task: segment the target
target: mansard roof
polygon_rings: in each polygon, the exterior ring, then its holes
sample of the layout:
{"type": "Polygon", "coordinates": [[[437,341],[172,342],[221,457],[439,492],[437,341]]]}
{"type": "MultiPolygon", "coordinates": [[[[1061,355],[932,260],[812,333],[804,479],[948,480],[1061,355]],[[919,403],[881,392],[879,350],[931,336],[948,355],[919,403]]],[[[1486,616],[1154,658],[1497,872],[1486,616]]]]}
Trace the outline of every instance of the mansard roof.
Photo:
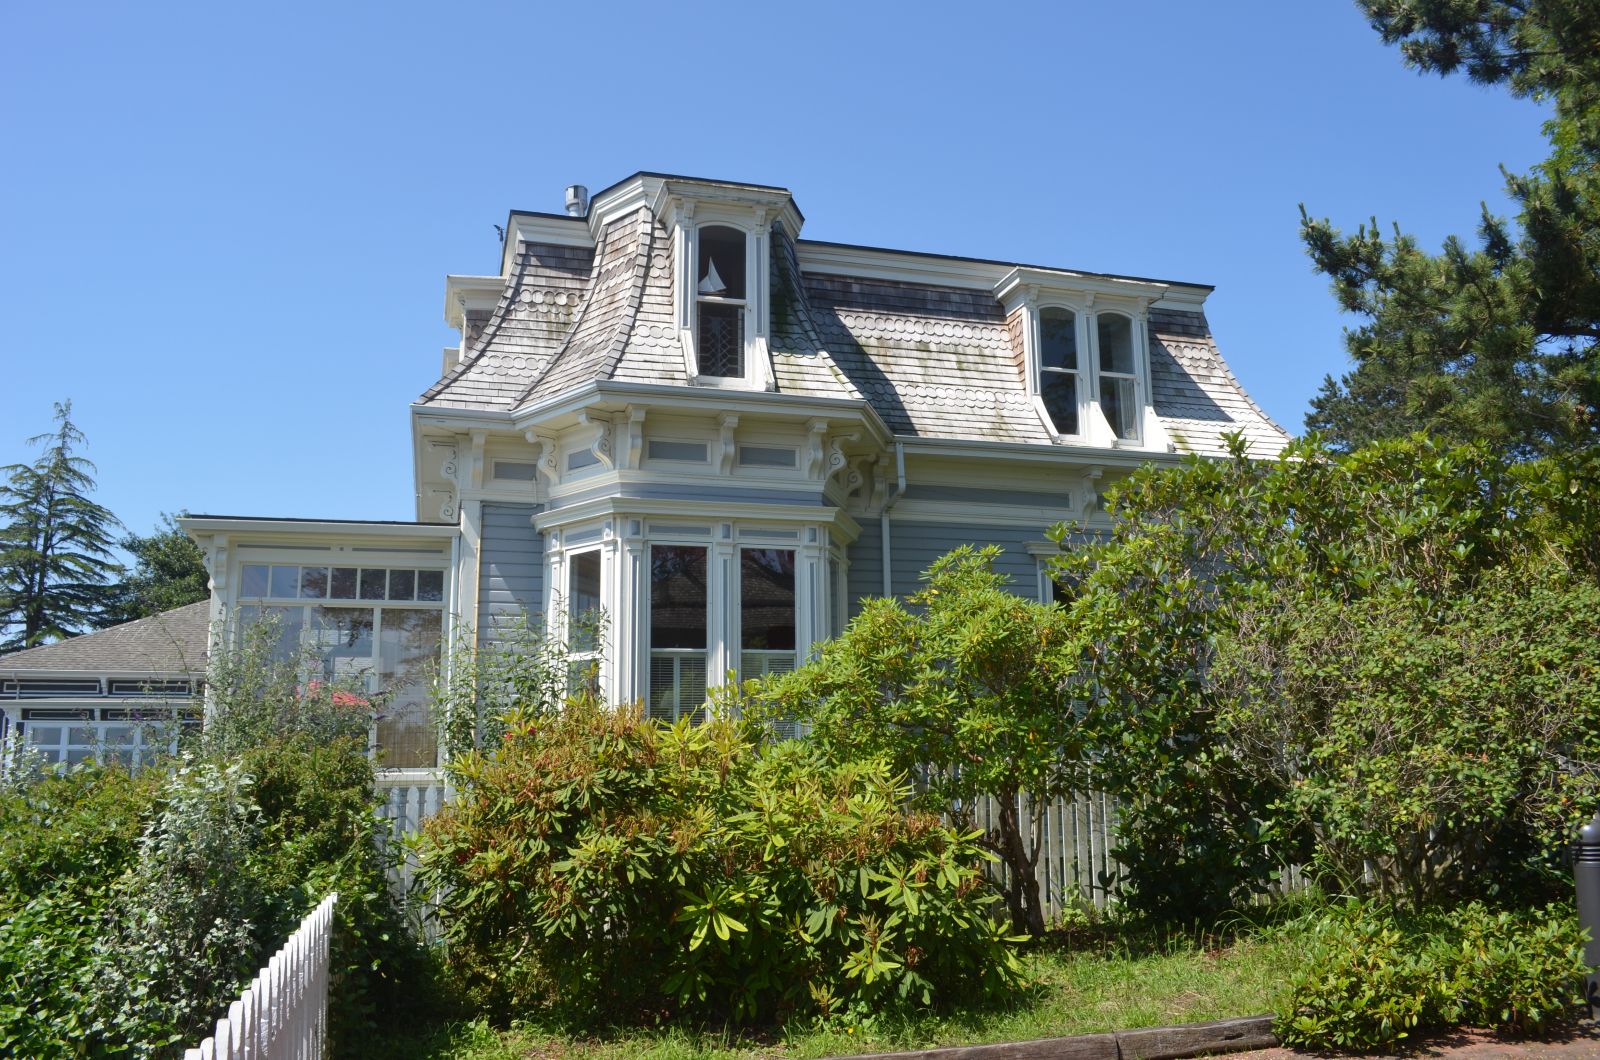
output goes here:
{"type": "MultiPolygon", "coordinates": [[[[998,279],[1022,267],[1000,262],[799,240],[779,222],[773,225],[771,252],[771,373],[779,393],[867,402],[894,434],[907,437],[1052,444],[1026,386],[1020,317],[1007,314],[995,294],[998,279]]],[[[647,203],[628,200],[623,209],[586,219],[547,215],[513,215],[538,222],[512,226],[502,290],[494,307],[466,308],[461,315],[465,338],[461,361],[418,399],[425,406],[512,412],[597,379],[689,386],[685,358],[674,321],[671,236],[647,203]]],[[[1150,399],[1179,451],[1221,454],[1223,433],[1241,431],[1257,453],[1277,452],[1289,435],[1249,398],[1220,355],[1202,308],[1209,286],[1091,273],[1031,268],[1076,283],[1174,292],[1149,307],[1150,399]]],[[[738,185],[786,194],[768,186],[738,185]]]]}

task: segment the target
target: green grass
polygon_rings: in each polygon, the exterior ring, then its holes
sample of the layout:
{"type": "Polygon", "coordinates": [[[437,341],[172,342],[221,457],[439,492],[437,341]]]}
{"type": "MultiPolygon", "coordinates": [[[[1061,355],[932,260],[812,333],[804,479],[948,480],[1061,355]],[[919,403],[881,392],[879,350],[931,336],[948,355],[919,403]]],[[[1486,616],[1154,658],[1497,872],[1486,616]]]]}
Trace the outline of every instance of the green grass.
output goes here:
{"type": "Polygon", "coordinates": [[[495,1030],[482,1022],[439,1027],[422,1040],[397,1041],[387,1054],[403,1060],[523,1060],[541,1058],[684,1060],[726,1060],[769,1057],[802,1060],[844,1054],[1021,1040],[1261,1014],[1271,1011],[1274,995],[1301,958],[1294,938],[1275,933],[1215,949],[1185,941],[1142,954],[1121,949],[1067,952],[1036,951],[1024,958],[1036,987],[1005,1009],[824,1028],[797,1027],[765,1035],[719,1029],[632,1030],[580,1038],[537,1024],[518,1023],[509,1030],[495,1030]]]}

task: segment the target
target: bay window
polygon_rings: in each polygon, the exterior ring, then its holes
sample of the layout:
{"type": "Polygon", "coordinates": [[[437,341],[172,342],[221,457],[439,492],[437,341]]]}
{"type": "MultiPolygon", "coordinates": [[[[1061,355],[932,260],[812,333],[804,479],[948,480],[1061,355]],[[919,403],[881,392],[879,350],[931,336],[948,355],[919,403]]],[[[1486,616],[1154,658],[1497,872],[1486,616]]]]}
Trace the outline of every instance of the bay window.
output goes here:
{"type": "Polygon", "coordinates": [[[684,716],[692,716],[703,707],[706,697],[708,662],[708,550],[703,546],[653,545],[649,547],[649,650],[648,711],[651,716],[675,721],[684,716]]]}

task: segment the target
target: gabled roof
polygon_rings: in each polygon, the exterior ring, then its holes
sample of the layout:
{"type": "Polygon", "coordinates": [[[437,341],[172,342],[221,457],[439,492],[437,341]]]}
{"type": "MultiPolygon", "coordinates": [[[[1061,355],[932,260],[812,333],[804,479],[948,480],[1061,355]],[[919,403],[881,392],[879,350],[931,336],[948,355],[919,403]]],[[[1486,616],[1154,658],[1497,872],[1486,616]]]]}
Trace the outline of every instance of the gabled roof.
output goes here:
{"type": "MultiPolygon", "coordinates": [[[[1041,269],[973,259],[942,258],[931,272],[922,255],[822,243],[818,246],[870,255],[870,265],[855,271],[839,266],[831,252],[805,266],[792,236],[779,223],[772,226],[770,354],[777,391],[818,398],[866,401],[896,436],[1051,445],[1052,440],[1026,387],[1021,321],[997,300],[993,283],[1009,271],[1041,269]]],[[[512,412],[597,379],[688,386],[685,359],[674,316],[671,236],[646,205],[608,215],[591,248],[520,240],[497,308],[485,319],[467,320],[468,350],[456,368],[421,396],[419,404],[512,412]]],[[[1056,271],[1087,283],[1148,285],[1153,292],[1182,291],[1182,297],[1149,308],[1150,400],[1179,451],[1221,455],[1223,433],[1242,432],[1262,456],[1277,452],[1290,438],[1245,392],[1220,355],[1200,306],[1209,286],[1056,271]]]]}
{"type": "Polygon", "coordinates": [[[205,670],[209,631],[209,601],[201,601],[155,615],[61,641],[0,655],[0,674],[28,671],[89,672],[124,674],[179,674],[201,672],[205,670]]]}

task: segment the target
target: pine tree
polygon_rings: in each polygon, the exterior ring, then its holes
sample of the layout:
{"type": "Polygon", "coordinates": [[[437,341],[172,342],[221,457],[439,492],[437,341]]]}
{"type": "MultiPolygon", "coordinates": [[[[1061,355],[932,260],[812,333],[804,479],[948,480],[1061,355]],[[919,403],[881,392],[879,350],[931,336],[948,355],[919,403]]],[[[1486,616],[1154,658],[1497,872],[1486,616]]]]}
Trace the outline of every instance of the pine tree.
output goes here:
{"type": "Polygon", "coordinates": [[[86,440],[70,419],[71,402],[55,404],[56,430],[29,439],[27,444],[45,447],[32,464],[13,464],[0,469],[8,480],[0,486],[0,635],[0,650],[13,650],[75,635],[98,620],[110,596],[108,582],[123,570],[112,557],[113,533],[121,524],[111,512],[86,496],[95,486],[93,463],[75,452],[86,440]]]}
{"type": "Polygon", "coordinates": [[[1552,154],[1529,174],[1505,176],[1518,212],[1515,227],[1484,209],[1474,246],[1453,236],[1436,256],[1424,252],[1397,227],[1387,239],[1374,221],[1351,237],[1302,211],[1302,237],[1318,271],[1330,277],[1341,307],[1366,319],[1346,337],[1356,368],[1339,380],[1326,379],[1306,422],[1343,448],[1420,429],[1456,440],[1482,440],[1518,457],[1600,451],[1600,5],[1591,0],[1357,0],[1386,44],[1398,44],[1406,62],[1423,73],[1461,73],[1480,83],[1507,86],[1515,95],[1554,102],[1554,115],[1545,128],[1552,154]]]}
{"type": "Polygon", "coordinates": [[[114,595],[98,625],[111,625],[153,615],[209,598],[209,578],[199,546],[175,524],[172,516],[163,512],[161,525],[148,535],[128,533],[117,544],[135,559],[135,569],[115,588],[114,595]]]}

